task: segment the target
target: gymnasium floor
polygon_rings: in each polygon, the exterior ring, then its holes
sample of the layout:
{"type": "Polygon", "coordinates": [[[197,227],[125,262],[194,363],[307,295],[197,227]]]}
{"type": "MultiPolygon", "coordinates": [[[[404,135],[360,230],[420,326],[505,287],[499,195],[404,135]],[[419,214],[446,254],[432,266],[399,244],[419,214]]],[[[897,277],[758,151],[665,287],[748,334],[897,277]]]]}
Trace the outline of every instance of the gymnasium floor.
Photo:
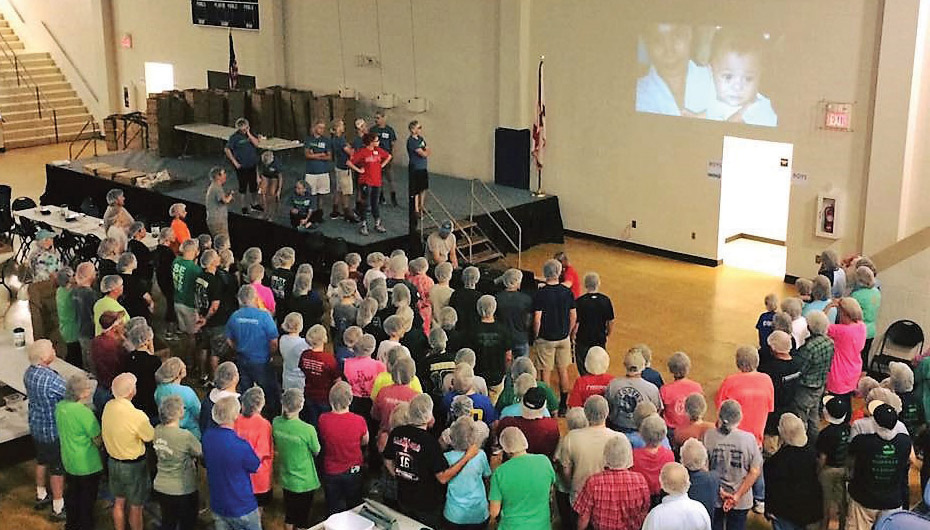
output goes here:
{"type": "MultiPolygon", "coordinates": [[[[580,274],[590,271],[600,272],[604,292],[613,300],[617,318],[608,347],[611,357],[611,374],[622,374],[622,357],[627,348],[638,343],[647,343],[654,352],[653,366],[669,379],[665,361],[675,351],[685,351],[691,356],[693,367],[692,377],[703,385],[707,397],[711,402],[722,379],[735,370],[733,353],[738,345],[756,343],[755,322],[763,308],[762,299],[772,291],[781,297],[791,295],[793,288],[784,284],[781,278],[730,267],[709,268],[641,254],[586,240],[569,238],[564,245],[541,245],[523,254],[523,267],[540,271],[543,262],[557,250],[566,250],[580,274]]],[[[52,529],[57,527],[32,511],[33,485],[30,462],[0,471],[0,512],[4,528],[52,529]]],[[[13,185],[13,197],[25,195],[37,198],[44,189],[44,162],[67,157],[67,146],[50,146],[11,151],[0,155],[0,182],[13,185]]],[[[282,517],[276,513],[266,528],[274,530],[283,528],[282,517]]],[[[8,305],[5,290],[0,289],[0,314],[4,313],[8,305]]],[[[756,515],[749,528],[769,528],[756,515]]],[[[97,521],[101,528],[111,529],[111,519],[102,517],[97,521]]]]}

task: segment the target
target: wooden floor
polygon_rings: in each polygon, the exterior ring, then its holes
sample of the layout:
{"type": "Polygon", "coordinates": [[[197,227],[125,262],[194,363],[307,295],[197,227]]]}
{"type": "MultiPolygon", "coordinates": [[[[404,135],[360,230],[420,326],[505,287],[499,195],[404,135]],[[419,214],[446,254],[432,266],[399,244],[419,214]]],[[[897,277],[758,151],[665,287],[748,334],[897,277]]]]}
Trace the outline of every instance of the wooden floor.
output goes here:
{"type": "MultiPolygon", "coordinates": [[[[739,344],[756,344],[755,322],[763,307],[764,295],[774,292],[781,297],[791,295],[793,288],[784,284],[781,278],[728,267],[711,268],[663,259],[581,239],[568,239],[565,245],[542,245],[523,254],[523,267],[540,271],[543,262],[557,251],[565,250],[581,275],[589,271],[600,273],[603,290],[613,301],[617,319],[608,347],[611,357],[611,374],[621,374],[623,354],[632,345],[644,342],[654,351],[653,366],[668,380],[666,361],[675,351],[684,351],[691,356],[693,367],[692,377],[703,385],[707,397],[711,402],[722,379],[735,371],[734,352],[739,344]]],[[[50,146],[0,153],[0,182],[12,184],[15,196],[26,195],[37,198],[44,188],[44,162],[67,157],[67,147],[50,146]]],[[[35,495],[28,464],[0,471],[0,512],[3,516],[3,527],[42,530],[55,527],[32,512],[30,499],[35,495]]],[[[267,528],[282,528],[279,516],[267,528]]],[[[767,524],[757,520],[750,527],[767,528],[767,524]]],[[[102,528],[110,528],[110,520],[98,521],[102,528]]]]}

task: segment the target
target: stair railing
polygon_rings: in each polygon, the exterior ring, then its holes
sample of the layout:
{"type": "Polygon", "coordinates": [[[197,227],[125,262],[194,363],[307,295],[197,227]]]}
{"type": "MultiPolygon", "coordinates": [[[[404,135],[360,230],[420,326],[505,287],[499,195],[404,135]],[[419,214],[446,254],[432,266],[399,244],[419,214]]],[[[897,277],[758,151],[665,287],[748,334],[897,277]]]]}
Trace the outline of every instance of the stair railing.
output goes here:
{"type": "Polygon", "coordinates": [[[86,149],[91,142],[93,146],[94,157],[98,156],[97,147],[97,142],[99,138],[99,134],[96,122],[92,116],[87,122],[85,122],[81,129],[69,144],[69,160],[77,160],[86,149]],[[88,127],[92,127],[92,135],[88,138],[83,139],[84,141],[76,156],[73,153],[73,149],[78,142],[82,140],[82,135],[87,131],[88,127]]]}
{"type": "Polygon", "coordinates": [[[474,223],[475,211],[477,205],[494,224],[517,254],[518,263],[517,267],[522,269],[522,227],[509,210],[487,184],[479,179],[473,179],[471,182],[470,220],[474,223]],[[516,230],[516,242],[498,221],[477,194],[482,191],[493,200],[506,215],[516,230]]]}
{"type": "MultiPolygon", "coordinates": [[[[455,218],[441,200],[434,194],[432,190],[427,189],[426,194],[431,205],[438,205],[442,211],[446,219],[452,222],[454,226],[454,231],[457,227],[455,218]]],[[[420,231],[421,241],[427,237],[425,230],[425,219],[429,219],[436,228],[440,226],[442,221],[435,217],[432,210],[428,210],[424,208],[420,210],[423,214],[423,219],[420,220],[420,231]]],[[[473,253],[473,241],[470,234],[467,230],[460,230],[468,244],[468,261],[471,262],[473,253]]],[[[457,248],[452,251],[458,252],[457,248]]]]}
{"type": "Polygon", "coordinates": [[[17,86],[21,87],[25,84],[27,87],[32,86],[34,90],[37,114],[40,121],[43,117],[43,108],[46,108],[46,114],[51,113],[56,141],[57,144],[60,141],[57,111],[42,92],[39,86],[26,66],[21,61],[15,51],[2,33],[0,33],[0,51],[5,59],[13,66],[16,76],[17,86]]]}

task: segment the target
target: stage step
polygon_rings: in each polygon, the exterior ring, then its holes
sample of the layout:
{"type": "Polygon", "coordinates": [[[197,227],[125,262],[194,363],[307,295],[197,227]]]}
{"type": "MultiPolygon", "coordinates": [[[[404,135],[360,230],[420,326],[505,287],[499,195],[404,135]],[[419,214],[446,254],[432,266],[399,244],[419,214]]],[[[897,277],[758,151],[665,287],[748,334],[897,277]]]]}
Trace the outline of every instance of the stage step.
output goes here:
{"type": "Polygon", "coordinates": [[[486,236],[476,235],[471,237],[471,242],[465,237],[458,238],[457,249],[466,249],[470,246],[477,246],[489,242],[489,240],[486,236]]]}
{"type": "MultiPolygon", "coordinates": [[[[3,101],[3,96],[0,96],[0,109],[4,114],[9,113],[31,111],[37,111],[36,101],[34,95],[31,100],[18,100],[14,102],[7,103],[3,101]]],[[[83,103],[80,98],[73,96],[68,97],[54,98],[48,98],[52,107],[58,109],[79,106],[83,108],[83,103]]],[[[42,111],[44,116],[45,110],[42,111]]]]}
{"type": "Polygon", "coordinates": [[[485,263],[489,262],[494,261],[503,257],[503,254],[498,251],[493,249],[489,249],[481,252],[473,254],[470,260],[472,264],[485,263]]]}
{"type": "MultiPolygon", "coordinates": [[[[73,141],[77,138],[77,131],[66,136],[60,136],[57,142],[54,134],[49,134],[31,137],[20,138],[15,140],[5,139],[4,144],[6,149],[11,149],[59,143],[65,143],[73,141]]],[[[93,131],[86,131],[80,135],[80,139],[87,139],[93,137],[93,131]]]]}
{"type": "MultiPolygon", "coordinates": [[[[27,110],[5,111],[3,114],[7,126],[14,123],[26,120],[39,120],[39,114],[34,104],[31,104],[27,110]]],[[[82,104],[73,105],[55,106],[59,119],[66,116],[81,115],[85,115],[89,117],[87,110],[82,104]]],[[[49,118],[50,112],[43,110],[42,118],[49,118]]]]}

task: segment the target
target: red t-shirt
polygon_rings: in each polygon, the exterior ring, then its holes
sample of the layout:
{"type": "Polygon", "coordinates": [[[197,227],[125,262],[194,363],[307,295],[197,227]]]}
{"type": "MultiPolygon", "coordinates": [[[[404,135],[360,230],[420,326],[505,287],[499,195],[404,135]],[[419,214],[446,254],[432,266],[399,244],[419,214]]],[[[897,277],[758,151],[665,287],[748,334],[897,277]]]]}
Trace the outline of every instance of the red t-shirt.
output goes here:
{"type": "Polygon", "coordinates": [[[382,186],[382,169],[381,165],[388,155],[386,151],[380,148],[365,147],[356,152],[350,159],[353,164],[358,167],[364,169],[364,173],[359,174],[359,185],[364,185],[378,187],[382,186]]]}
{"type": "Polygon", "coordinates": [[[248,442],[261,462],[257,471],[250,475],[254,493],[264,493],[270,491],[272,487],[273,458],[274,454],[271,423],[259,414],[255,414],[250,417],[240,415],[234,423],[234,431],[242,438],[248,442]]]}
{"type": "Polygon", "coordinates": [[[557,418],[548,418],[528,419],[521,417],[507,417],[500,420],[495,431],[500,434],[506,427],[515,426],[527,437],[528,447],[528,453],[545,455],[551,459],[558,445],[560,438],[558,422],[557,418]]]}
{"type": "Polygon", "coordinates": [[[585,375],[578,378],[575,383],[567,402],[569,407],[580,407],[584,406],[584,402],[592,395],[604,395],[604,391],[614,377],[607,373],[598,375],[585,375]]]}
{"type": "Polygon", "coordinates": [[[380,421],[379,430],[386,432],[390,431],[390,416],[396,406],[402,402],[409,402],[420,393],[406,385],[392,384],[381,389],[378,393],[373,405],[371,413],[373,419],[380,421]]]}
{"type": "Polygon", "coordinates": [[[328,403],[330,389],[340,376],[336,360],[333,354],[323,351],[306,350],[301,355],[298,365],[305,375],[305,395],[309,400],[319,403],[328,403]]]}
{"type": "Polygon", "coordinates": [[[742,419],[739,425],[740,429],[752,433],[761,447],[763,439],[763,433],[768,414],[774,410],[774,389],[771,378],[763,373],[755,371],[751,372],[740,372],[726,377],[719,388],[716,398],[716,406],[718,410],[721,403],[728,399],[732,399],[740,403],[742,410],[742,419]]]}
{"type": "Polygon", "coordinates": [[[631,470],[642,474],[645,478],[649,487],[650,494],[655,495],[661,492],[661,487],[659,478],[661,470],[664,465],[675,461],[674,455],[670,449],[660,446],[656,453],[651,453],[647,448],[633,449],[633,465],[631,470]]]}
{"type": "Polygon", "coordinates": [[[563,268],[561,280],[563,282],[572,282],[571,289],[573,295],[576,299],[582,295],[582,284],[576,269],[571,264],[563,268]]]}
{"type": "Polygon", "coordinates": [[[685,401],[690,394],[697,393],[703,393],[701,385],[694,381],[686,378],[664,384],[659,390],[664,409],[663,414],[665,420],[668,427],[674,429],[690,424],[690,419],[685,409],[685,401]]]}
{"type": "Polygon", "coordinates": [[[361,447],[361,441],[367,432],[367,426],[363,417],[353,413],[344,413],[340,414],[330,412],[320,415],[318,422],[319,430],[323,453],[323,473],[329,475],[342,474],[357,466],[361,466],[363,462],[361,447]]]}

